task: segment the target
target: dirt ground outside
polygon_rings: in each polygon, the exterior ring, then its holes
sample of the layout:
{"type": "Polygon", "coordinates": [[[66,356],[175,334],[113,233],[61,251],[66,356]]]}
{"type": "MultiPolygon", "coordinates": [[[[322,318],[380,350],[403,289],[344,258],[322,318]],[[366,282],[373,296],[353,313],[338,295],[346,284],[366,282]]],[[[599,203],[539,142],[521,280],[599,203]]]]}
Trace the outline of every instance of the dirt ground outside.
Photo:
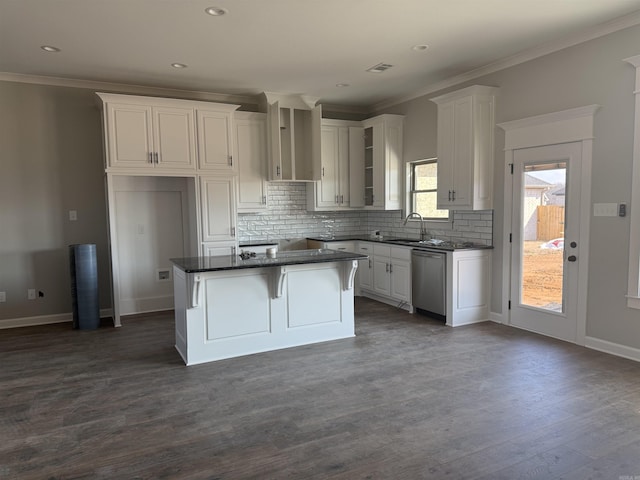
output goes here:
{"type": "Polygon", "coordinates": [[[562,303],[563,269],[563,250],[544,249],[539,247],[546,242],[536,241],[524,241],[523,268],[523,304],[546,308],[553,310],[560,310],[562,303]]]}

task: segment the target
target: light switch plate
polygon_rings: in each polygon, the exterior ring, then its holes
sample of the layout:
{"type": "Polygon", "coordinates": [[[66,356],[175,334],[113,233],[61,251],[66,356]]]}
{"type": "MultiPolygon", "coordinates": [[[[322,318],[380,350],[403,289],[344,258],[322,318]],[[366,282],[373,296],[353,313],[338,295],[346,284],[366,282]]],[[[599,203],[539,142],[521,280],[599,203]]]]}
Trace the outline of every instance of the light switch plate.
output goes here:
{"type": "Polygon", "coordinates": [[[6,302],[6,292],[0,292],[0,303],[2,303],[6,302]]]}
{"type": "Polygon", "coordinates": [[[598,216],[612,216],[614,217],[618,215],[618,203],[595,203],[593,206],[593,215],[597,217],[598,216]]]}
{"type": "Polygon", "coordinates": [[[77,211],[75,210],[69,210],[69,220],[72,221],[77,221],[77,211]]]}

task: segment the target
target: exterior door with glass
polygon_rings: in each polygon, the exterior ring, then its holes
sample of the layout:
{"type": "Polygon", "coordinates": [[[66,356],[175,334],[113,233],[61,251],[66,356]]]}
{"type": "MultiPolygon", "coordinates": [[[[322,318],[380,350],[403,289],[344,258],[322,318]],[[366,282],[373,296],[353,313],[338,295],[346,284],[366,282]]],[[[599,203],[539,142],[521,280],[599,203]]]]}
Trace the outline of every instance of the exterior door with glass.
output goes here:
{"type": "Polygon", "coordinates": [[[511,264],[512,268],[510,304],[510,323],[515,326],[567,341],[576,342],[577,332],[579,239],[581,158],[582,152],[582,142],[577,142],[513,150],[513,203],[511,264]]]}

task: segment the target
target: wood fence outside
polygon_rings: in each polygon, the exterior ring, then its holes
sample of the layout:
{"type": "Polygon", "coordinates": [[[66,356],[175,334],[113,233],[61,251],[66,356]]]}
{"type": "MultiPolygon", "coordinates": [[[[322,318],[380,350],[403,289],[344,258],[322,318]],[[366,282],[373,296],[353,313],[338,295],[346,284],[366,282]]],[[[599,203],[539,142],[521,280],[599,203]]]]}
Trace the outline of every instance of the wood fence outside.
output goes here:
{"type": "Polygon", "coordinates": [[[565,206],[556,205],[537,206],[537,240],[542,241],[548,241],[556,238],[560,238],[564,237],[565,206]]]}

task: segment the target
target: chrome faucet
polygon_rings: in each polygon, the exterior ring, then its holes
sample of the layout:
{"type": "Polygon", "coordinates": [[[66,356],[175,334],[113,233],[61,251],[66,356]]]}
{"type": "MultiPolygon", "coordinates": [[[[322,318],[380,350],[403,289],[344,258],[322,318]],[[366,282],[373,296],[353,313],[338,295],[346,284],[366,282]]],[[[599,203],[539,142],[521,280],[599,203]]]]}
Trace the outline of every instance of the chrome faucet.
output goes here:
{"type": "Polygon", "coordinates": [[[406,226],[408,221],[411,217],[417,216],[420,220],[421,224],[420,229],[420,240],[423,241],[426,239],[427,233],[422,215],[417,212],[410,212],[406,217],[404,221],[404,225],[406,226]]]}

